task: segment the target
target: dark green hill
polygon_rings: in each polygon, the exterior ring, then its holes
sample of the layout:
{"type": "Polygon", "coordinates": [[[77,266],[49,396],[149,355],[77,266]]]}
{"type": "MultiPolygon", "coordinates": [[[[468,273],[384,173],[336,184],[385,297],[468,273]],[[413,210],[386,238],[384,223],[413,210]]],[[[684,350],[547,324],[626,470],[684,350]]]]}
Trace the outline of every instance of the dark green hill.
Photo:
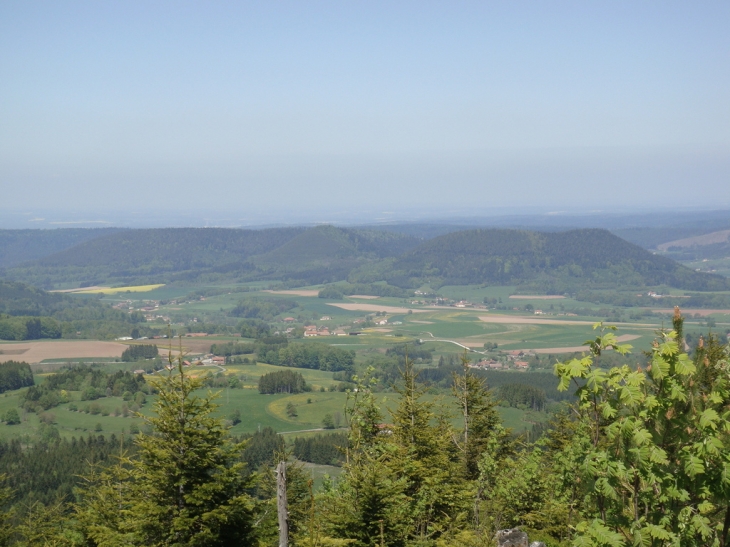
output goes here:
{"type": "Polygon", "coordinates": [[[149,272],[164,271],[176,271],[208,267],[212,265],[243,260],[254,255],[264,253],[281,245],[302,232],[303,228],[288,228],[257,230],[244,230],[213,228],[167,228],[153,229],[129,230],[82,244],[38,261],[38,265],[51,267],[74,266],[108,266],[120,271],[142,269],[149,272]]]}
{"type": "Polygon", "coordinates": [[[422,284],[513,284],[543,292],[571,292],[583,288],[626,288],[664,285],[691,290],[729,290],[730,281],[725,278],[693,271],[666,257],[653,254],[604,230],[584,229],[559,232],[540,232],[511,229],[481,229],[453,232],[425,241],[403,234],[376,230],[345,229],[328,226],[251,230],[195,228],[127,230],[92,240],[34,262],[6,270],[8,277],[46,287],[63,282],[77,284],[154,282],[270,279],[304,285],[345,280],[364,283],[383,281],[401,287],[416,287],[422,284]]]}
{"type": "Polygon", "coordinates": [[[94,228],[92,229],[38,229],[0,230],[0,268],[5,268],[17,265],[25,262],[42,258],[75,246],[81,243],[118,232],[123,229],[117,228],[94,228]]]}
{"type": "Polygon", "coordinates": [[[419,244],[420,240],[409,236],[387,232],[344,229],[327,226],[310,228],[283,228],[256,230],[200,228],[183,228],[128,230],[90,241],[33,262],[6,270],[7,277],[50,288],[62,282],[84,286],[106,283],[194,281],[204,274],[209,279],[296,279],[308,283],[343,280],[356,265],[388,256],[396,256],[419,244]]]}
{"type": "Polygon", "coordinates": [[[76,285],[155,280],[164,276],[165,281],[174,280],[174,274],[181,275],[193,273],[193,277],[202,271],[235,271],[252,269],[254,265],[245,263],[251,256],[267,252],[283,244],[305,230],[304,228],[283,228],[259,230],[204,228],[168,228],[127,230],[90,241],[31,263],[6,270],[6,277],[49,288],[60,283],[72,283],[76,285]]]}
{"type": "Polygon", "coordinates": [[[0,280],[0,313],[12,315],[26,315],[30,316],[45,315],[50,315],[63,308],[72,302],[69,297],[56,293],[50,293],[22,283],[0,280]]]}
{"type": "Polygon", "coordinates": [[[543,288],[561,290],[567,285],[640,286],[664,285],[691,290],[728,290],[730,281],[722,277],[695,272],[665,257],[655,255],[604,230],[590,229],[545,233],[516,230],[482,229],[457,232],[441,236],[428,241],[396,260],[385,277],[389,283],[400,286],[416,286],[423,283],[459,285],[489,283],[494,284],[542,284],[543,288]]]}
{"type": "Polygon", "coordinates": [[[300,280],[304,284],[312,284],[344,280],[354,268],[383,258],[397,256],[419,244],[420,240],[410,236],[390,232],[336,228],[332,226],[319,226],[307,230],[271,252],[254,258],[253,262],[270,272],[271,277],[300,280]]]}

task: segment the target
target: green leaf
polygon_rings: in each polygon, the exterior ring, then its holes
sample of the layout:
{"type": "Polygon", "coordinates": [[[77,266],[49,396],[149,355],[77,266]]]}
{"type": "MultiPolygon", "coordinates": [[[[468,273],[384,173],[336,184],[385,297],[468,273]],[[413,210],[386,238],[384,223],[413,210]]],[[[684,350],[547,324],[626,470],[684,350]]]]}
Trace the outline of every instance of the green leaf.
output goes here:
{"type": "Polygon", "coordinates": [[[647,430],[643,428],[638,428],[640,429],[635,430],[633,436],[633,441],[637,446],[641,446],[649,443],[652,439],[652,435],[647,430]]]}
{"type": "Polygon", "coordinates": [[[632,407],[638,404],[641,400],[643,394],[639,388],[635,386],[627,385],[622,387],[620,393],[620,401],[628,406],[632,407]]]}
{"type": "Polygon", "coordinates": [[[651,370],[652,378],[657,381],[662,379],[668,375],[670,367],[669,363],[665,360],[659,355],[655,353],[651,366],[651,370]]]}
{"type": "Polygon", "coordinates": [[[710,428],[716,430],[719,417],[718,413],[714,409],[710,408],[703,411],[700,415],[699,419],[699,423],[702,428],[710,428]]]}
{"type": "Polygon", "coordinates": [[[686,354],[683,353],[679,355],[677,362],[675,366],[675,371],[680,375],[685,376],[696,373],[696,368],[694,364],[686,354]]]}
{"type": "Polygon", "coordinates": [[[686,458],[684,463],[684,467],[685,473],[691,477],[694,477],[700,474],[703,474],[705,469],[703,461],[695,455],[690,454],[686,458]]]}

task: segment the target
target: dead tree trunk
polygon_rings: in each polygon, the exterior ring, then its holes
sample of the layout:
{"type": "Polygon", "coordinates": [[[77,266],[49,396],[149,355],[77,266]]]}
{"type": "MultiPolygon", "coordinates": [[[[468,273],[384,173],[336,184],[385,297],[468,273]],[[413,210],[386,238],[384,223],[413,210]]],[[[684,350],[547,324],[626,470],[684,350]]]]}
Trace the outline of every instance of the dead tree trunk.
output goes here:
{"type": "Polygon", "coordinates": [[[277,503],[278,515],[279,537],[279,547],[288,547],[289,532],[287,495],[286,486],[286,462],[283,461],[278,464],[276,471],[277,477],[277,503]]]}

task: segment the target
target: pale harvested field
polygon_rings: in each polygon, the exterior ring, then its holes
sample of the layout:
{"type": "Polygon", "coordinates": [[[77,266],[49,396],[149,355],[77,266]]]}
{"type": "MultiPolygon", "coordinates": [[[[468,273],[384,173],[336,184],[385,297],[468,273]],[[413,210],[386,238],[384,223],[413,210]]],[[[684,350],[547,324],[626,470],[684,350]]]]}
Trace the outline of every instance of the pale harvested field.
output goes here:
{"type": "MultiPolygon", "coordinates": [[[[390,306],[385,306],[373,304],[353,303],[328,303],[328,305],[351,311],[381,312],[394,313],[408,313],[410,308],[390,306]]],[[[424,313],[432,310],[412,309],[413,313],[424,313]]]]}
{"type": "Polygon", "coordinates": [[[282,290],[278,291],[270,290],[266,290],[262,291],[274,294],[292,295],[296,296],[309,297],[315,297],[319,295],[319,290],[282,290]]]}
{"type": "Polygon", "coordinates": [[[366,329],[366,332],[374,332],[385,333],[392,332],[392,329],[388,328],[378,327],[374,328],[370,328],[366,329]]]}
{"type": "Polygon", "coordinates": [[[569,320],[545,319],[523,316],[495,315],[489,316],[479,316],[479,320],[489,323],[514,324],[525,324],[548,325],[593,325],[595,321],[569,320]]]}
{"type": "Polygon", "coordinates": [[[350,295],[349,298],[360,299],[366,299],[371,300],[380,298],[379,296],[369,295],[350,295]]]}
{"type": "Polygon", "coordinates": [[[0,362],[11,360],[20,360],[30,363],[39,363],[44,360],[50,359],[99,358],[119,357],[128,346],[116,342],[68,340],[70,341],[37,341],[6,344],[0,344],[0,362]]]}
{"type": "Polygon", "coordinates": [[[543,300],[564,299],[566,296],[558,295],[512,295],[508,297],[511,299],[528,299],[543,300]]]}
{"type": "MultiPolygon", "coordinates": [[[[730,309],[689,309],[681,308],[681,311],[684,316],[690,315],[695,315],[708,316],[714,314],[722,314],[726,315],[730,314],[730,309]]],[[[674,309],[658,309],[654,310],[651,310],[655,313],[670,314],[674,313],[674,309]]]]}
{"type": "Polygon", "coordinates": [[[415,320],[411,320],[410,323],[425,324],[433,324],[433,321],[427,321],[415,320]]]}
{"type": "Polygon", "coordinates": [[[92,294],[101,293],[109,295],[131,292],[148,292],[161,287],[165,284],[152,284],[148,285],[128,286],[112,288],[100,286],[88,287],[55,291],[50,292],[64,292],[82,294],[92,294]]]}

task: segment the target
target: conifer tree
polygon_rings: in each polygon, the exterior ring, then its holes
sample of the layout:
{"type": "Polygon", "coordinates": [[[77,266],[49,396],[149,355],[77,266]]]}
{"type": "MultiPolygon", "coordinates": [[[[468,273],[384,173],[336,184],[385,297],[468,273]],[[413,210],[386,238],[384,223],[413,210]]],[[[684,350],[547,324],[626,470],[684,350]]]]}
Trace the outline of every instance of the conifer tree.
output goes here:
{"type": "Polygon", "coordinates": [[[408,500],[408,510],[410,522],[408,537],[413,541],[425,542],[437,538],[455,525],[457,516],[463,515],[472,495],[459,469],[459,455],[452,441],[454,433],[449,422],[448,412],[443,408],[436,412],[434,403],[424,399],[425,387],[417,382],[418,375],[411,360],[406,355],[401,384],[395,388],[400,397],[398,407],[392,411],[393,421],[393,441],[396,446],[396,456],[388,462],[394,475],[406,481],[405,494],[408,500]]]}
{"type": "Polygon", "coordinates": [[[157,385],[158,395],[154,408],[154,416],[145,419],[152,426],[153,434],[137,436],[138,458],[132,461],[136,475],[132,490],[133,502],[128,516],[136,523],[138,536],[144,545],[189,545],[222,546],[245,542],[252,536],[252,515],[253,503],[246,490],[251,484],[243,475],[243,464],[237,461],[245,444],[231,442],[221,419],[211,416],[217,405],[213,404],[214,395],[210,393],[203,397],[197,396],[194,392],[202,386],[202,382],[185,374],[182,357],[179,357],[176,371],[170,373],[157,385]]]}
{"type": "Polygon", "coordinates": [[[376,381],[371,375],[373,371],[370,367],[363,378],[353,377],[356,388],[348,394],[348,404],[346,412],[350,426],[348,446],[342,479],[336,488],[330,488],[317,498],[317,505],[321,507],[324,518],[314,519],[308,530],[310,537],[317,536],[320,545],[335,544],[336,540],[351,540],[358,546],[377,546],[382,544],[394,547],[405,546],[408,522],[407,504],[404,492],[406,481],[393,472],[391,461],[396,455],[390,427],[383,423],[383,415],[376,403],[372,388],[376,381]]]}
{"type": "Polygon", "coordinates": [[[145,419],[152,428],[151,434],[141,434],[136,438],[137,454],[133,459],[122,455],[118,463],[95,477],[78,510],[79,518],[85,533],[94,545],[185,546],[219,546],[251,544],[253,536],[253,501],[246,491],[253,485],[244,475],[240,455],[245,443],[232,443],[221,419],[211,416],[217,405],[213,403],[214,395],[210,393],[202,397],[195,393],[202,385],[202,381],[186,376],[180,356],[176,368],[156,383],[158,394],[153,416],[145,419]]]}
{"type": "Polygon", "coordinates": [[[453,373],[453,394],[457,401],[460,413],[463,420],[463,428],[459,439],[455,439],[456,443],[462,454],[465,475],[467,479],[472,480],[477,478],[479,474],[478,464],[481,454],[486,450],[488,441],[496,436],[504,439],[503,431],[500,427],[501,421],[485,381],[474,374],[469,366],[469,361],[465,351],[461,358],[463,370],[461,375],[453,373]]]}

